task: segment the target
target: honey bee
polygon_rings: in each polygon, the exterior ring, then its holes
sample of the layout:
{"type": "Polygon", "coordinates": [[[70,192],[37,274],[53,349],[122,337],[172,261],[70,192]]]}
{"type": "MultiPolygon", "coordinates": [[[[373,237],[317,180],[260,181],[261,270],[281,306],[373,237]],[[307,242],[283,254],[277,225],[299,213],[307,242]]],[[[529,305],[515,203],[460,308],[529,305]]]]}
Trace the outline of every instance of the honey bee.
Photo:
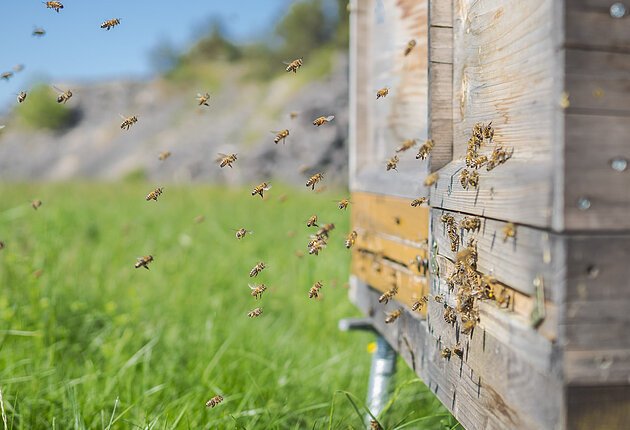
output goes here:
{"type": "Polygon", "coordinates": [[[2,241],[0,241],[0,250],[4,249],[5,247],[5,243],[2,241]]]}
{"type": "Polygon", "coordinates": [[[411,39],[408,43],[406,47],[404,52],[404,56],[408,56],[416,45],[416,41],[415,39],[411,39]]]}
{"type": "Polygon", "coordinates": [[[430,174],[425,178],[424,183],[425,186],[430,186],[434,185],[437,181],[439,177],[439,174],[436,172],[430,174]]]}
{"type": "Polygon", "coordinates": [[[45,3],[46,7],[54,10],[58,13],[60,12],[60,10],[64,8],[63,4],[59,1],[46,1],[45,3]]]}
{"type": "Polygon", "coordinates": [[[516,236],[516,227],[514,223],[507,223],[503,228],[503,233],[504,237],[503,238],[503,242],[505,242],[510,238],[515,238],[516,236]]]}
{"type": "Polygon", "coordinates": [[[382,294],[378,299],[379,303],[382,303],[387,304],[398,292],[398,287],[394,285],[393,287],[382,294]]]}
{"type": "Polygon", "coordinates": [[[18,73],[25,69],[23,64],[16,64],[13,68],[12,67],[13,71],[18,73]]]}
{"type": "Polygon", "coordinates": [[[298,117],[299,116],[299,112],[295,111],[291,111],[289,114],[290,119],[292,120],[298,117]]]}
{"type": "Polygon", "coordinates": [[[325,240],[319,239],[315,239],[309,242],[309,254],[312,255],[319,255],[319,253],[326,245],[326,244],[325,240]]]}
{"type": "Polygon", "coordinates": [[[313,121],[313,125],[318,126],[318,127],[326,123],[331,121],[335,118],[334,115],[331,115],[326,117],[322,116],[321,116],[317,118],[313,121]]]}
{"type": "Polygon", "coordinates": [[[481,228],[481,223],[480,218],[476,217],[468,217],[468,216],[463,218],[460,222],[460,228],[461,228],[467,231],[477,231],[481,228]]]}
{"type": "Polygon", "coordinates": [[[446,323],[449,324],[454,324],[456,321],[456,316],[455,309],[449,306],[445,305],[444,310],[443,316],[446,323]]]}
{"type": "Polygon", "coordinates": [[[45,29],[44,29],[40,27],[35,27],[32,33],[32,36],[41,37],[45,35],[46,33],[45,29]]]}
{"type": "Polygon", "coordinates": [[[413,147],[417,143],[415,139],[408,139],[404,141],[403,141],[401,145],[396,150],[397,153],[403,152],[408,150],[413,147]]]}
{"type": "Polygon", "coordinates": [[[417,154],[416,155],[416,159],[422,159],[422,160],[426,159],[433,148],[434,147],[434,143],[432,139],[429,139],[425,141],[425,142],[419,149],[417,154]]]}
{"type": "Polygon", "coordinates": [[[316,184],[323,180],[323,173],[320,172],[313,175],[312,175],[306,183],[306,187],[311,187],[312,190],[314,190],[316,184]]]}
{"type": "Polygon", "coordinates": [[[423,204],[427,203],[428,200],[427,197],[421,197],[416,199],[415,199],[411,202],[411,206],[413,207],[417,207],[422,205],[423,204]]]}
{"type": "Polygon", "coordinates": [[[216,395],[206,402],[206,407],[213,408],[223,401],[224,400],[222,396],[218,395],[216,395]]]}
{"type": "Polygon", "coordinates": [[[159,196],[163,193],[163,188],[156,188],[156,189],[150,192],[146,197],[146,201],[148,201],[152,200],[157,201],[159,196]]]}
{"type": "Polygon", "coordinates": [[[448,214],[443,214],[440,218],[441,222],[443,223],[447,226],[451,226],[455,224],[455,219],[452,215],[448,214]]]}
{"type": "Polygon", "coordinates": [[[297,73],[297,71],[303,64],[303,58],[299,58],[289,62],[285,62],[283,63],[287,66],[285,70],[288,72],[294,71],[292,72],[297,73]]]}
{"type": "Polygon", "coordinates": [[[449,360],[451,356],[451,352],[450,348],[446,347],[441,350],[441,355],[443,359],[449,360]]]}
{"type": "Polygon", "coordinates": [[[309,298],[318,298],[319,296],[319,292],[323,285],[321,281],[317,281],[310,289],[308,295],[309,298]]]}
{"type": "Polygon", "coordinates": [[[473,330],[476,325],[476,320],[473,318],[466,318],[462,317],[462,323],[461,328],[460,330],[462,334],[468,334],[472,333],[473,330]]]}
{"type": "Polygon", "coordinates": [[[112,28],[120,24],[120,20],[119,18],[115,18],[113,19],[107,20],[102,23],[100,27],[100,28],[105,29],[108,31],[112,28]]]}
{"type": "Polygon", "coordinates": [[[251,289],[251,296],[255,297],[256,301],[257,300],[262,297],[262,294],[266,291],[267,287],[263,284],[255,285],[249,284],[249,288],[251,289]]]}
{"type": "Polygon", "coordinates": [[[198,102],[198,106],[200,106],[204,105],[205,106],[209,106],[208,102],[210,97],[209,93],[205,92],[207,93],[203,94],[197,93],[196,99],[198,102]]]}
{"type": "Polygon", "coordinates": [[[31,206],[32,206],[34,210],[36,210],[42,205],[42,201],[40,200],[35,200],[31,202],[31,206]]]}
{"type": "Polygon", "coordinates": [[[444,297],[441,295],[436,295],[435,297],[434,295],[434,300],[438,303],[444,303],[444,297]]]}
{"type": "Polygon", "coordinates": [[[488,157],[484,155],[475,158],[471,160],[470,165],[471,168],[478,169],[482,167],[482,166],[488,162],[488,157]]]}
{"type": "Polygon", "coordinates": [[[0,79],[3,79],[8,81],[12,76],[13,78],[13,72],[9,71],[5,72],[4,72],[0,75],[0,79]]]}
{"type": "Polygon", "coordinates": [[[316,226],[317,228],[317,219],[318,219],[317,215],[312,215],[308,220],[306,224],[307,227],[311,227],[316,226]]]}
{"type": "Polygon", "coordinates": [[[493,123],[491,122],[487,124],[489,125],[484,125],[482,128],[483,136],[484,138],[490,140],[488,141],[492,141],[494,134],[494,130],[491,125],[493,123]]]}
{"type": "Polygon", "coordinates": [[[326,224],[319,229],[316,234],[316,236],[320,238],[323,237],[328,237],[330,231],[334,230],[335,226],[333,223],[328,223],[330,224],[326,224]]]}
{"type": "Polygon", "coordinates": [[[376,92],[376,99],[383,98],[387,96],[389,92],[389,88],[387,87],[383,87],[376,92]]]}
{"type": "Polygon", "coordinates": [[[469,172],[467,169],[463,169],[460,173],[460,182],[463,188],[466,189],[468,188],[469,182],[469,172]]]}
{"type": "Polygon", "coordinates": [[[357,233],[356,231],[352,231],[347,237],[345,242],[345,246],[348,250],[349,249],[353,246],[355,242],[357,237],[357,233]]]}
{"type": "Polygon", "coordinates": [[[483,124],[479,123],[475,123],[473,126],[472,135],[474,138],[480,142],[482,142],[484,137],[483,128],[484,128],[483,124]]]}
{"type": "Polygon", "coordinates": [[[247,314],[249,318],[254,318],[259,317],[262,313],[263,312],[261,307],[258,307],[247,313],[249,314],[247,314]]]}
{"type": "Polygon", "coordinates": [[[428,296],[424,295],[426,296],[424,296],[418,300],[417,300],[412,304],[411,309],[413,311],[420,311],[428,301],[428,296]]]}
{"type": "MultiPolygon", "coordinates": [[[[370,430],[383,430],[382,426],[381,426],[377,420],[373,419],[370,422],[370,430]]],[[[350,7],[350,3],[348,3],[348,7],[350,7]]]]}
{"type": "Polygon", "coordinates": [[[461,344],[457,343],[453,348],[453,353],[455,353],[458,357],[463,358],[464,352],[463,348],[462,348],[461,344]]]}
{"type": "Polygon", "coordinates": [[[267,267],[265,263],[263,262],[258,262],[251,270],[249,274],[250,277],[255,277],[263,270],[267,267]]]}
{"type": "Polygon", "coordinates": [[[27,97],[27,93],[24,91],[20,91],[20,92],[17,96],[17,100],[20,104],[21,103],[25,101],[27,97]]]}
{"type": "Polygon", "coordinates": [[[501,146],[499,146],[494,149],[489,161],[486,166],[486,171],[490,171],[499,165],[504,163],[512,157],[514,151],[513,147],[509,152],[501,146]]]}
{"type": "MultiPolygon", "coordinates": [[[[216,157],[215,162],[219,163],[220,167],[222,168],[226,166],[232,168],[232,164],[237,160],[237,154],[233,153],[231,154],[227,154],[219,153],[217,159],[216,157]]],[[[262,198],[262,193],[261,196],[262,198]]]]}
{"type": "Polygon", "coordinates": [[[163,151],[162,153],[161,151],[158,157],[160,161],[163,161],[170,157],[172,155],[170,151],[163,151]]]}
{"type": "Polygon", "coordinates": [[[241,229],[236,230],[236,235],[235,233],[236,238],[240,240],[248,234],[253,234],[253,232],[248,230],[244,228],[239,228],[241,229]]]}
{"type": "Polygon", "coordinates": [[[477,188],[479,184],[479,173],[475,171],[472,171],[468,176],[468,185],[469,185],[474,188],[477,188]]]}
{"type": "Polygon", "coordinates": [[[268,182],[264,182],[258,185],[252,190],[251,195],[254,196],[257,194],[262,198],[264,197],[264,192],[269,190],[271,188],[271,184],[267,183],[268,182]]]}
{"type": "Polygon", "coordinates": [[[401,308],[387,314],[387,316],[385,320],[385,323],[389,324],[394,322],[395,321],[401,316],[402,312],[401,308]]]}
{"type": "Polygon", "coordinates": [[[271,133],[276,133],[276,135],[274,139],[274,144],[278,144],[281,140],[284,145],[285,141],[285,140],[289,135],[290,134],[288,129],[282,129],[284,130],[276,131],[275,131],[271,133]]]}
{"type": "Polygon", "coordinates": [[[344,210],[347,209],[347,208],[351,202],[349,199],[345,198],[340,200],[336,203],[338,203],[338,207],[340,210],[344,210]]]}
{"type": "Polygon", "coordinates": [[[52,87],[59,93],[57,97],[57,102],[65,104],[72,96],[73,95],[71,91],[70,90],[64,91],[60,90],[58,87],[54,86],[52,87]]]}
{"type": "Polygon", "coordinates": [[[149,265],[152,261],[153,263],[154,257],[151,255],[141,257],[137,258],[137,261],[134,266],[136,269],[142,267],[143,267],[148,270],[149,270],[148,264],[149,265]]]}
{"type": "Polygon", "coordinates": [[[386,167],[387,171],[392,170],[397,170],[397,164],[399,161],[399,157],[396,155],[392,156],[387,162],[386,167]]]}
{"type": "Polygon", "coordinates": [[[124,129],[129,130],[131,126],[137,122],[138,122],[138,118],[134,115],[129,117],[124,117],[124,116],[119,114],[119,115],[123,120],[123,121],[120,126],[121,129],[124,129]]]}

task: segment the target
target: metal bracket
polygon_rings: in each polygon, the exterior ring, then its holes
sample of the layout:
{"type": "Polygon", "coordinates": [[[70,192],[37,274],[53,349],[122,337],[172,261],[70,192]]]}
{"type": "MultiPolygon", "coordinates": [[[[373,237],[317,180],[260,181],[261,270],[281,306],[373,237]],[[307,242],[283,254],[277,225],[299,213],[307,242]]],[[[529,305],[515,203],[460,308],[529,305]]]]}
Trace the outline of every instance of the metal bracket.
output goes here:
{"type": "Polygon", "coordinates": [[[533,328],[538,328],[544,320],[546,316],[545,306],[544,289],[544,282],[542,276],[538,276],[534,279],[533,284],[536,289],[536,300],[535,305],[530,315],[530,322],[533,328]]]}

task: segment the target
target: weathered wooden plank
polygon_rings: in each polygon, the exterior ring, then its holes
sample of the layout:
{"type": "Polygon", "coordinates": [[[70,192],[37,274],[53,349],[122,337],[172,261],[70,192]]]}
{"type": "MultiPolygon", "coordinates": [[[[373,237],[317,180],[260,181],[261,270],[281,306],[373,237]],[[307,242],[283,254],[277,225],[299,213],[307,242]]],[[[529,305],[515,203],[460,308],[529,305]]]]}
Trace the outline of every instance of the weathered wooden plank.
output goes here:
{"type": "Polygon", "coordinates": [[[354,246],[357,250],[369,252],[395,262],[409,269],[411,273],[423,276],[427,275],[426,271],[423,267],[422,261],[428,261],[428,250],[426,245],[418,245],[401,241],[394,237],[385,236],[377,232],[367,231],[359,227],[354,228],[358,233],[358,237],[354,246]]]}
{"type": "Polygon", "coordinates": [[[431,27],[430,32],[441,37],[430,38],[431,55],[436,55],[444,62],[429,61],[429,136],[435,144],[430,156],[430,171],[436,171],[452,160],[453,142],[453,117],[452,108],[453,86],[452,45],[452,28],[437,28],[431,27]]]}
{"type": "Polygon", "coordinates": [[[430,26],[453,27],[453,0],[429,0],[429,16],[430,26]]]}
{"type": "Polygon", "coordinates": [[[630,385],[626,384],[618,386],[569,387],[566,394],[567,400],[567,413],[566,428],[577,430],[590,430],[594,429],[601,430],[626,429],[630,420],[630,385]]]}
{"type": "Polygon", "coordinates": [[[610,0],[571,0],[563,2],[566,8],[566,46],[572,48],[622,52],[630,53],[630,27],[628,23],[628,10],[630,6],[627,2],[617,2],[610,0]],[[614,3],[625,4],[626,13],[624,18],[612,18],[611,13],[611,7],[614,3]]]}
{"type": "Polygon", "coordinates": [[[429,27],[429,62],[453,64],[453,29],[449,27],[429,27]]]}
{"type": "Polygon", "coordinates": [[[628,375],[630,375],[630,351],[627,347],[622,349],[616,349],[612,350],[608,349],[586,350],[569,350],[563,352],[563,364],[565,368],[564,377],[565,382],[570,385],[609,385],[624,384],[628,383],[628,375]]]}

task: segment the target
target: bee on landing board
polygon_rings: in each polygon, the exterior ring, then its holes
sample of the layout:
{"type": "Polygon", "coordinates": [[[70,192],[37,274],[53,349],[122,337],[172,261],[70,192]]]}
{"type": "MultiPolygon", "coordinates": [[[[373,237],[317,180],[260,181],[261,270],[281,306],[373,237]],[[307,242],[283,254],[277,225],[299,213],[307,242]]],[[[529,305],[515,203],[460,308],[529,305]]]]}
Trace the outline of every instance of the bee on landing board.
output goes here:
{"type": "Polygon", "coordinates": [[[314,190],[316,184],[323,180],[323,173],[320,172],[313,175],[312,175],[306,183],[306,187],[311,187],[312,190],[314,190]]]}
{"type": "Polygon", "coordinates": [[[216,395],[207,401],[205,405],[209,408],[213,408],[219,404],[224,400],[222,396],[218,395],[216,395]]]}
{"type": "Polygon", "coordinates": [[[220,166],[222,168],[226,166],[232,168],[232,164],[237,160],[237,154],[233,153],[231,154],[227,154],[219,153],[217,158],[215,160],[220,166]]]}
{"type": "Polygon", "coordinates": [[[123,119],[123,121],[120,126],[121,129],[124,129],[129,130],[132,125],[138,122],[138,118],[134,115],[129,117],[126,117],[121,114],[118,115],[123,119]]]}
{"type": "Polygon", "coordinates": [[[120,20],[119,18],[115,18],[113,19],[107,20],[102,23],[100,27],[100,28],[105,29],[108,31],[112,28],[120,24],[120,20]]]}
{"type": "Polygon", "coordinates": [[[146,201],[148,201],[152,200],[157,201],[159,196],[163,193],[163,188],[156,188],[156,189],[150,192],[146,197],[146,201]]]}
{"type": "Polygon", "coordinates": [[[389,324],[394,322],[395,321],[401,316],[402,312],[401,308],[387,314],[387,316],[385,320],[385,323],[389,324]]]}
{"type": "Polygon", "coordinates": [[[299,58],[289,62],[284,62],[284,63],[287,67],[285,68],[286,72],[292,72],[297,73],[297,71],[303,64],[303,58],[299,58]]]}
{"type": "Polygon", "coordinates": [[[258,307],[247,313],[249,314],[247,314],[249,318],[254,318],[259,317],[262,313],[263,312],[261,307],[258,307]]]}
{"type": "Polygon", "coordinates": [[[170,157],[172,155],[170,151],[163,151],[162,153],[161,151],[158,157],[160,161],[163,161],[170,157]]]}
{"type": "Polygon", "coordinates": [[[313,121],[313,125],[318,126],[318,127],[328,122],[332,121],[335,117],[334,115],[331,115],[326,117],[322,116],[321,116],[317,118],[313,121]]]}
{"type": "Polygon", "coordinates": [[[248,230],[244,228],[241,228],[237,230],[235,235],[237,239],[241,239],[247,235],[248,234],[253,234],[253,231],[248,230]]]}
{"type": "Polygon", "coordinates": [[[318,298],[319,296],[319,292],[323,285],[321,281],[317,281],[310,289],[308,295],[309,298],[318,298]]]}
{"type": "Polygon", "coordinates": [[[451,352],[450,348],[446,347],[441,350],[441,355],[443,359],[449,360],[451,356],[451,352]]]}
{"type": "Polygon", "coordinates": [[[255,277],[263,270],[267,267],[265,263],[263,262],[259,262],[252,268],[249,274],[250,277],[255,277]]]}
{"type": "Polygon", "coordinates": [[[73,95],[71,91],[69,90],[63,91],[54,85],[53,87],[58,93],[57,99],[57,103],[61,103],[65,104],[72,96],[73,95]]]}
{"type": "Polygon", "coordinates": [[[264,196],[264,192],[269,190],[271,188],[271,184],[267,183],[268,182],[263,182],[257,186],[252,190],[251,195],[254,196],[258,194],[262,199],[264,196]]]}
{"type": "Polygon", "coordinates": [[[406,47],[404,52],[404,56],[408,56],[416,45],[416,43],[417,43],[415,39],[411,39],[408,43],[406,47]]]}
{"type": "Polygon", "coordinates": [[[383,87],[376,92],[376,99],[383,98],[387,96],[389,92],[389,90],[387,87],[383,87]]]}
{"type": "Polygon", "coordinates": [[[514,223],[507,223],[503,228],[503,233],[504,237],[503,238],[503,242],[505,242],[510,238],[515,238],[516,236],[516,227],[514,223]]]}
{"type": "Polygon", "coordinates": [[[255,285],[249,284],[249,288],[251,289],[251,296],[255,297],[256,301],[257,300],[262,297],[262,294],[266,291],[267,287],[263,284],[255,285]]]}
{"type": "Polygon", "coordinates": [[[20,91],[20,92],[17,96],[17,100],[19,103],[23,103],[26,99],[27,97],[27,93],[24,91],[20,91]]]}
{"type": "Polygon", "coordinates": [[[284,145],[286,139],[289,135],[290,133],[288,129],[282,129],[284,130],[277,131],[273,131],[271,132],[276,134],[276,135],[274,139],[274,144],[278,144],[281,140],[284,145]]]}
{"type": "Polygon", "coordinates": [[[152,261],[153,263],[154,257],[151,255],[141,257],[137,258],[137,261],[134,266],[136,269],[139,268],[143,267],[148,270],[149,270],[148,264],[149,265],[152,261]]]}
{"type": "Polygon", "coordinates": [[[314,227],[312,226],[318,227],[317,221],[318,219],[317,215],[312,215],[307,221],[306,226],[309,227],[314,227]]]}
{"type": "Polygon", "coordinates": [[[46,8],[47,8],[55,10],[58,14],[60,11],[60,10],[64,8],[64,5],[59,1],[47,1],[45,2],[46,8]]]}
{"type": "Polygon", "coordinates": [[[209,106],[208,102],[210,97],[209,93],[205,92],[207,93],[203,94],[197,93],[196,99],[198,102],[198,106],[200,106],[204,105],[205,106],[209,106]]]}
{"type": "Polygon", "coordinates": [[[32,206],[34,210],[36,210],[42,205],[42,201],[40,200],[35,200],[31,202],[31,206],[32,206]]]}

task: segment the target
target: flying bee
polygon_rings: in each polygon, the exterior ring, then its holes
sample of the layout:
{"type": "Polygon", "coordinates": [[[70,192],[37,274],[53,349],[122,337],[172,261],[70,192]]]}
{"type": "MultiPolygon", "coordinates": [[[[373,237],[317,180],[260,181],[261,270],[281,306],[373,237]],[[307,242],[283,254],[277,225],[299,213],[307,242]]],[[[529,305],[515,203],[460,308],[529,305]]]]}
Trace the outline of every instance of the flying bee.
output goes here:
{"type": "Polygon", "coordinates": [[[326,244],[325,240],[317,239],[310,241],[309,244],[309,254],[312,255],[319,255],[319,253],[326,245],[326,244]]]}
{"type": "Polygon", "coordinates": [[[504,234],[503,242],[505,242],[510,238],[515,238],[516,236],[516,227],[514,223],[507,223],[503,228],[503,236],[504,234]]]}
{"type": "Polygon", "coordinates": [[[285,70],[288,72],[292,72],[297,73],[297,71],[303,64],[303,58],[299,58],[289,62],[285,62],[283,63],[287,66],[285,70]]]}
{"type": "Polygon", "coordinates": [[[389,88],[388,87],[384,87],[376,91],[376,99],[383,98],[387,96],[389,92],[389,88]]]}
{"type": "Polygon", "coordinates": [[[218,395],[216,395],[206,402],[206,407],[213,408],[223,401],[224,400],[222,396],[218,395]]]}
{"type": "Polygon", "coordinates": [[[32,206],[34,210],[36,210],[42,205],[42,201],[40,200],[35,200],[31,202],[31,206],[32,206]]]}
{"type": "Polygon", "coordinates": [[[137,258],[137,261],[134,266],[136,269],[142,267],[143,267],[148,270],[149,270],[148,264],[149,265],[152,261],[153,263],[154,257],[151,255],[141,257],[137,258]]]}
{"type": "Polygon", "coordinates": [[[227,154],[219,153],[217,159],[216,157],[215,162],[219,163],[220,167],[222,168],[226,166],[232,168],[232,164],[237,160],[237,154],[233,153],[231,154],[227,154]]]}
{"type": "Polygon", "coordinates": [[[58,13],[60,12],[60,10],[64,8],[63,4],[59,1],[46,1],[45,3],[46,7],[54,10],[58,13]]]}
{"type": "Polygon", "coordinates": [[[425,186],[430,186],[434,185],[437,181],[439,177],[439,175],[437,171],[426,176],[424,183],[425,186]]]}
{"type": "Polygon", "coordinates": [[[416,155],[416,159],[422,159],[422,160],[426,159],[433,148],[434,147],[434,143],[432,139],[427,139],[419,149],[417,154],[416,155]]]}
{"type": "Polygon", "coordinates": [[[17,100],[20,104],[21,103],[25,101],[27,97],[27,93],[24,91],[20,91],[20,92],[17,96],[17,100]]]}
{"type": "Polygon", "coordinates": [[[421,197],[416,199],[415,199],[411,202],[411,206],[414,207],[418,207],[422,205],[423,204],[427,203],[428,200],[427,197],[421,197]]]}
{"type": "Polygon", "coordinates": [[[398,292],[398,287],[394,285],[393,287],[382,294],[378,299],[379,303],[382,303],[387,304],[398,292]]]}
{"type": "Polygon", "coordinates": [[[399,161],[399,157],[396,155],[392,156],[387,162],[386,166],[386,170],[388,171],[394,169],[392,170],[397,170],[397,164],[399,161]]]}
{"type": "Polygon", "coordinates": [[[255,285],[249,284],[249,288],[251,289],[251,296],[255,297],[256,301],[257,300],[262,297],[262,294],[266,291],[267,287],[263,284],[255,285]]]}
{"type": "Polygon", "coordinates": [[[312,215],[308,220],[306,224],[307,227],[311,227],[316,226],[317,228],[317,219],[318,219],[317,215],[312,215]]]}
{"type": "Polygon", "coordinates": [[[338,202],[338,207],[341,211],[343,208],[343,210],[347,209],[347,208],[351,202],[350,203],[349,199],[343,199],[338,202]]]}
{"type": "Polygon", "coordinates": [[[321,116],[317,118],[313,121],[313,125],[318,126],[318,127],[326,123],[331,121],[335,118],[334,115],[331,115],[326,117],[322,116],[321,116]]]}
{"type": "Polygon", "coordinates": [[[267,267],[265,263],[263,262],[258,262],[251,270],[249,274],[250,277],[255,277],[263,270],[267,267]]]}
{"type": "Polygon", "coordinates": [[[449,324],[454,324],[456,321],[456,316],[455,309],[449,306],[445,305],[444,310],[443,316],[446,323],[449,324]]]}
{"type": "Polygon", "coordinates": [[[328,237],[329,233],[333,230],[334,230],[335,226],[333,223],[328,223],[330,224],[326,224],[319,229],[316,234],[316,236],[320,238],[323,237],[328,237]]]}
{"type": "Polygon", "coordinates": [[[264,182],[258,185],[252,190],[251,195],[254,196],[257,194],[262,198],[264,197],[264,192],[269,190],[271,188],[271,184],[267,183],[268,182],[264,182]]]}
{"type": "Polygon", "coordinates": [[[170,151],[163,151],[162,153],[161,151],[158,157],[160,161],[163,161],[170,157],[172,155],[170,151]]]}
{"type": "Polygon", "coordinates": [[[253,234],[253,232],[244,228],[239,228],[241,229],[236,230],[236,235],[235,233],[236,238],[240,240],[248,234],[253,234]]]}
{"type": "Polygon", "coordinates": [[[398,153],[406,151],[416,145],[416,143],[417,143],[415,139],[408,139],[404,141],[403,141],[401,145],[396,150],[397,154],[398,153]]]}
{"type": "Polygon", "coordinates": [[[4,73],[0,74],[0,79],[3,79],[8,81],[12,76],[13,78],[14,73],[10,71],[6,71],[8,72],[2,72],[4,73]]]}
{"type": "Polygon", "coordinates": [[[210,97],[209,93],[205,92],[207,93],[203,94],[197,93],[196,99],[198,102],[198,106],[200,106],[204,105],[205,106],[209,106],[208,102],[210,97]]]}
{"type": "Polygon", "coordinates": [[[129,130],[131,126],[137,122],[138,122],[138,118],[134,115],[129,117],[124,117],[123,115],[119,114],[119,115],[123,120],[123,121],[120,126],[121,129],[124,129],[129,130]]]}
{"type": "Polygon", "coordinates": [[[57,97],[57,103],[61,103],[65,104],[72,96],[73,95],[71,91],[69,90],[63,91],[61,90],[57,87],[53,86],[54,89],[59,93],[57,97]]]}
{"type": "Polygon", "coordinates": [[[308,295],[309,298],[318,298],[319,296],[319,292],[323,285],[321,281],[317,281],[310,289],[308,295]]]}
{"type": "Polygon", "coordinates": [[[163,193],[163,188],[156,188],[156,189],[150,192],[146,197],[146,201],[148,201],[152,200],[157,201],[159,196],[163,193]]]}
{"type": "Polygon", "coordinates": [[[323,180],[323,173],[320,172],[315,174],[310,177],[306,183],[306,187],[311,187],[312,190],[314,190],[316,184],[323,180]]]}
{"type": "Polygon", "coordinates": [[[25,69],[23,64],[17,64],[12,68],[14,72],[18,73],[25,69]]]}
{"type": "Polygon", "coordinates": [[[447,347],[446,347],[441,350],[441,355],[443,359],[449,360],[451,356],[451,349],[447,347]]]}
{"type": "Polygon", "coordinates": [[[476,217],[468,217],[468,216],[463,218],[460,222],[460,228],[461,228],[467,231],[477,231],[481,228],[481,223],[480,218],[476,217]]]}
{"type": "Polygon", "coordinates": [[[290,134],[288,129],[284,129],[279,131],[274,131],[271,133],[276,133],[276,135],[274,139],[274,144],[278,144],[281,140],[284,145],[285,141],[285,140],[289,135],[290,134]]]}
{"type": "Polygon", "coordinates": [[[408,43],[406,47],[404,52],[404,56],[408,56],[416,45],[416,41],[415,39],[411,39],[408,43]]]}
{"type": "Polygon", "coordinates": [[[426,295],[421,298],[413,303],[411,309],[413,311],[420,311],[428,301],[428,295],[427,297],[426,295]]]}
{"type": "Polygon", "coordinates": [[[5,243],[2,241],[0,241],[0,250],[4,249],[5,247],[5,243]]]}
{"type": "Polygon", "coordinates": [[[348,249],[350,249],[354,244],[356,240],[357,236],[357,232],[353,230],[347,237],[345,243],[345,247],[348,249]]]}
{"type": "Polygon", "coordinates": [[[290,119],[292,120],[298,117],[299,116],[299,112],[295,111],[291,111],[289,114],[290,119]]]}
{"type": "Polygon", "coordinates": [[[32,33],[32,36],[41,37],[45,35],[46,33],[45,29],[44,29],[40,27],[35,27],[32,33]]]}
{"type": "Polygon", "coordinates": [[[108,31],[112,28],[120,24],[120,20],[119,18],[115,18],[113,19],[107,20],[102,23],[100,27],[100,28],[105,29],[108,31]]]}
{"type": "Polygon", "coordinates": [[[254,318],[259,317],[262,313],[263,312],[261,307],[258,307],[247,313],[249,314],[247,314],[249,318],[254,318]]]}
{"type": "Polygon", "coordinates": [[[386,324],[392,323],[398,319],[401,315],[402,314],[402,310],[400,309],[395,310],[395,311],[388,313],[386,318],[385,321],[386,324]]]}

